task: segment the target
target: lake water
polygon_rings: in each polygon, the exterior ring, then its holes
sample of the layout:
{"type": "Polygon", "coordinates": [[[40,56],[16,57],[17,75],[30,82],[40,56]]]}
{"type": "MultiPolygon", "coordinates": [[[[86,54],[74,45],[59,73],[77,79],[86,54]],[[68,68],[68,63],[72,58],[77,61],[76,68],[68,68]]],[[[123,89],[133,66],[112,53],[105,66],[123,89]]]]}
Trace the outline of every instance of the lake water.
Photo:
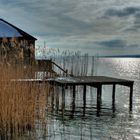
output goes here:
{"type": "MultiPolygon", "coordinates": [[[[46,121],[47,125],[47,133],[40,137],[39,139],[46,140],[139,140],[140,138],[140,79],[140,59],[136,58],[97,58],[94,63],[94,75],[112,76],[112,77],[129,79],[134,81],[134,85],[133,108],[132,112],[129,112],[129,97],[130,89],[127,87],[117,85],[116,90],[115,112],[113,112],[112,107],[112,86],[103,86],[102,95],[102,104],[100,114],[100,116],[97,116],[96,101],[96,89],[92,88],[88,88],[87,97],[86,108],[83,108],[83,101],[82,88],[80,87],[76,89],[76,103],[74,113],[72,110],[72,96],[69,88],[66,91],[66,110],[63,116],[61,110],[57,112],[55,110],[47,109],[46,115],[47,117],[46,121]]],[[[51,103],[52,102],[48,102],[48,107],[52,108],[51,103]]],[[[58,93],[58,89],[54,92],[58,93]]]]}

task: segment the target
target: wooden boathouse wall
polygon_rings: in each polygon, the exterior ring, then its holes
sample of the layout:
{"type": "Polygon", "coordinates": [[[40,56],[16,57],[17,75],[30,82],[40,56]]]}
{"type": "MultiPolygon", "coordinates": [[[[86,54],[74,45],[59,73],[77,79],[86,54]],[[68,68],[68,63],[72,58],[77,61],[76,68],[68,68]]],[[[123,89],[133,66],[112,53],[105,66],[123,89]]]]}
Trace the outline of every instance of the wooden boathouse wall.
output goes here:
{"type": "Polygon", "coordinates": [[[22,62],[24,64],[29,64],[33,62],[34,60],[35,62],[35,41],[31,40],[27,40],[19,38],[0,38],[0,55],[1,63],[3,60],[3,62],[11,64],[21,63],[22,62]]]}
{"type": "Polygon", "coordinates": [[[33,62],[31,61],[35,61],[35,42],[37,39],[29,34],[22,30],[10,23],[2,19],[0,19],[0,62],[9,63],[7,64],[20,63],[29,64],[33,62]]]}
{"type": "Polygon", "coordinates": [[[36,60],[38,64],[38,70],[43,71],[47,71],[45,70],[52,71],[52,66],[53,68],[52,63],[52,61],[50,60],[36,60]]]}

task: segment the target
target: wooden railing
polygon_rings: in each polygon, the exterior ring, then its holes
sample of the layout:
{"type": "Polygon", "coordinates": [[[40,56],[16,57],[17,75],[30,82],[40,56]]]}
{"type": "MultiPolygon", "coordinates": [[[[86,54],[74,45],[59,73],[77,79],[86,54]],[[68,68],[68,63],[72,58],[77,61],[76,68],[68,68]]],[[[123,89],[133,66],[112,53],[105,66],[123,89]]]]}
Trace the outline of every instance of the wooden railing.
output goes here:
{"type": "Polygon", "coordinates": [[[66,74],[67,77],[68,75],[68,70],[67,69],[65,70],[60,66],[59,65],[52,61],[50,62],[54,65],[66,74]]]}

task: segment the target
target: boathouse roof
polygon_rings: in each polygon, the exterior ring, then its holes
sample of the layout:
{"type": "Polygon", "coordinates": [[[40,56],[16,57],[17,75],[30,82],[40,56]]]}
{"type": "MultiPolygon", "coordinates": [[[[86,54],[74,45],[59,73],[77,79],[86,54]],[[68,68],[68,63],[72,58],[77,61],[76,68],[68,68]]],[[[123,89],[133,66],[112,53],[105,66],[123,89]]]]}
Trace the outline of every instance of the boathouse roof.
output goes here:
{"type": "Polygon", "coordinates": [[[2,19],[0,19],[0,38],[5,38],[3,37],[9,38],[13,38],[14,37],[19,38],[23,38],[29,40],[38,40],[36,38],[25,32],[17,27],[6,21],[2,19]]]}

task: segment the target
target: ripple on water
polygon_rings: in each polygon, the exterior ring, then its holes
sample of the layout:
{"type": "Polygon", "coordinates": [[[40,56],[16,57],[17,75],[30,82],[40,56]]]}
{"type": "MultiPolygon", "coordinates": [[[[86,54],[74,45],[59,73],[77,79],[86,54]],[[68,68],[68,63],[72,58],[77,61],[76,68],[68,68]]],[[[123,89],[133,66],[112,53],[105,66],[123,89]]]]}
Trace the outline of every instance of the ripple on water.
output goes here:
{"type": "MultiPolygon", "coordinates": [[[[98,64],[96,68],[97,75],[113,76],[114,77],[130,79],[136,81],[134,85],[133,111],[129,114],[129,88],[124,88],[120,86],[117,86],[116,93],[115,112],[113,112],[112,105],[112,97],[111,99],[112,91],[112,87],[104,87],[103,89],[102,108],[100,112],[100,116],[97,116],[96,101],[96,90],[90,91],[88,88],[87,99],[87,105],[85,109],[85,113],[83,115],[83,107],[82,92],[76,89],[77,92],[76,97],[75,111],[73,115],[71,114],[72,104],[71,105],[72,97],[71,92],[67,91],[66,98],[66,112],[63,117],[60,109],[57,114],[53,113],[48,117],[50,118],[48,128],[48,134],[52,135],[52,137],[49,137],[49,140],[94,140],[139,140],[140,138],[140,99],[140,70],[139,72],[140,66],[140,60],[130,59],[122,59],[116,58],[118,59],[102,59],[96,60],[98,64]]],[[[60,108],[61,106],[61,100],[60,102],[60,108]]],[[[47,111],[47,116],[49,113],[47,111]]]]}

